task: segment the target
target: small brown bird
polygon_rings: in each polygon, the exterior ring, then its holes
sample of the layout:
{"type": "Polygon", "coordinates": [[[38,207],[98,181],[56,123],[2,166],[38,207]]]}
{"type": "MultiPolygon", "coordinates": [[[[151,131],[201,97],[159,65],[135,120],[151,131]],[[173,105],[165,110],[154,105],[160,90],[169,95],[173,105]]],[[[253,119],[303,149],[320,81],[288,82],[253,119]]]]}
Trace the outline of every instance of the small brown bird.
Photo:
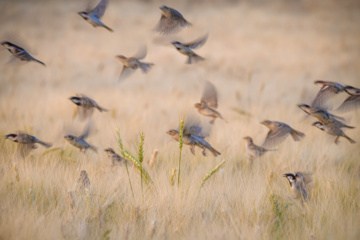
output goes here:
{"type": "Polygon", "coordinates": [[[267,149],[259,146],[253,143],[253,139],[251,137],[247,136],[243,138],[246,142],[246,150],[248,154],[248,160],[251,162],[258,157],[260,157],[266,153],[266,152],[271,151],[277,151],[274,149],[267,149]]]}
{"type": "Polygon", "coordinates": [[[262,122],[261,123],[270,129],[264,142],[261,147],[272,147],[277,145],[284,141],[289,134],[291,135],[295,142],[296,141],[300,141],[304,136],[305,138],[305,134],[292,128],[287,124],[281,122],[275,121],[266,120],[262,122]]]}
{"type": "Polygon", "coordinates": [[[83,94],[76,94],[76,96],[70,97],[69,100],[70,100],[75,104],[77,105],[78,115],[81,120],[84,120],[90,117],[93,113],[94,108],[98,109],[101,112],[109,111],[106,109],[101,107],[92,99],[83,94]]]}
{"type": "Polygon", "coordinates": [[[345,100],[337,110],[345,112],[346,111],[348,111],[360,108],[360,89],[350,86],[345,86],[344,89],[350,96],[345,100]]]}
{"type": "Polygon", "coordinates": [[[5,139],[9,139],[17,143],[18,143],[18,152],[20,153],[22,157],[26,157],[30,152],[32,150],[37,148],[36,144],[38,143],[39,144],[47,148],[51,148],[51,144],[43,142],[34,136],[18,131],[18,132],[5,135],[5,139]]]}
{"type": "Polygon", "coordinates": [[[174,41],[170,43],[173,44],[178,51],[184,55],[188,56],[187,64],[190,64],[205,60],[204,58],[196,54],[192,49],[195,49],[204,45],[207,40],[208,36],[209,35],[206,35],[201,38],[191,42],[187,43],[181,43],[177,41],[174,41]]]}
{"type": "Polygon", "coordinates": [[[87,172],[84,170],[82,170],[80,174],[80,176],[77,182],[77,190],[83,192],[86,190],[89,190],[90,184],[90,180],[89,180],[87,172]]]}
{"type": "Polygon", "coordinates": [[[108,158],[111,159],[112,163],[112,167],[113,166],[120,164],[124,162],[124,158],[122,157],[118,154],[111,148],[108,148],[104,150],[108,155],[108,158]]]}
{"type": "Polygon", "coordinates": [[[309,200],[309,196],[307,192],[309,188],[309,184],[310,184],[312,180],[311,178],[311,174],[307,173],[298,172],[294,174],[292,173],[287,173],[282,176],[288,179],[290,185],[291,191],[294,195],[296,199],[297,198],[301,197],[302,201],[307,201],[309,200]]]}
{"type": "Polygon", "coordinates": [[[89,149],[94,150],[92,151],[97,152],[97,149],[93,146],[86,142],[85,139],[89,136],[92,125],[89,123],[85,128],[80,136],[77,137],[72,135],[67,135],[63,137],[69,142],[69,143],[77,148],[79,148],[79,150],[85,154],[86,150],[89,149]]]}
{"type": "Polygon", "coordinates": [[[322,123],[318,121],[319,122],[315,122],[311,125],[315,126],[321,130],[325,132],[330,135],[336,136],[335,141],[336,145],[337,144],[339,143],[339,138],[342,137],[343,137],[349,140],[351,144],[357,143],[349,137],[342,131],[340,127],[339,127],[334,124],[335,125],[326,126],[322,124],[322,123]]]}
{"type": "Polygon", "coordinates": [[[313,83],[315,84],[321,88],[319,92],[317,94],[311,105],[311,106],[316,107],[325,108],[329,108],[328,103],[327,103],[329,99],[340,92],[344,91],[344,86],[338,83],[334,82],[318,80],[313,83]]]}
{"type": "Polygon", "coordinates": [[[143,73],[147,73],[154,64],[153,63],[149,63],[141,62],[140,60],[146,57],[147,51],[146,47],[142,47],[135,56],[131,57],[128,58],[122,55],[117,55],[115,58],[121,61],[123,65],[123,68],[120,75],[119,80],[119,81],[123,80],[133,73],[136,69],[140,68],[141,69],[143,73]]]}
{"type": "Polygon", "coordinates": [[[198,110],[199,113],[205,116],[212,117],[212,119],[210,122],[212,125],[216,119],[216,118],[220,118],[224,120],[220,113],[219,112],[215,110],[218,106],[217,93],[215,86],[211,83],[207,81],[201,98],[200,103],[196,103],[195,106],[198,110]]]}
{"type": "Polygon", "coordinates": [[[8,41],[4,41],[0,43],[14,56],[22,61],[34,61],[39,63],[43,65],[43,66],[47,66],[44,63],[38,60],[33,57],[24,49],[8,41]]]}
{"type": "Polygon", "coordinates": [[[170,34],[178,31],[183,27],[189,27],[193,25],[187,21],[182,15],[181,13],[174,9],[166,6],[161,6],[160,8],[162,12],[162,14],[158,24],[155,29],[157,31],[163,34],[170,34]]]}
{"type": "MultiPolygon", "coordinates": [[[[212,152],[212,153],[215,157],[221,154],[220,153],[212,147],[204,138],[208,136],[209,134],[209,130],[204,130],[197,118],[192,115],[191,115],[187,118],[186,118],[184,126],[182,139],[184,144],[189,145],[190,147],[191,152],[195,155],[195,146],[199,147],[199,148],[203,149],[202,155],[206,156],[206,149],[207,149],[212,152]]],[[[174,140],[179,141],[179,135],[180,137],[179,129],[175,130],[176,129],[172,129],[166,132],[168,134],[173,137],[174,140]]]]}
{"type": "Polygon", "coordinates": [[[93,10],[80,12],[78,13],[80,16],[94,27],[103,27],[110,31],[111,32],[113,32],[114,31],[103,23],[100,20],[104,14],[108,3],[108,0],[101,0],[99,3],[93,10]]]}

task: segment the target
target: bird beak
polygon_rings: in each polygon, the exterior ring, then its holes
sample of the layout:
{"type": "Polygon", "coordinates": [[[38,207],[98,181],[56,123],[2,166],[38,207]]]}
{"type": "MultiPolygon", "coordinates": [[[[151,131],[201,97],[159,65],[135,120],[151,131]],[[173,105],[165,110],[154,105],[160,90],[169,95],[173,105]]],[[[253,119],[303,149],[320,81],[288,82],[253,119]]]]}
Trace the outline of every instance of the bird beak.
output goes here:
{"type": "Polygon", "coordinates": [[[266,122],[265,121],[261,121],[263,122],[260,122],[260,124],[267,126],[266,122]]]}

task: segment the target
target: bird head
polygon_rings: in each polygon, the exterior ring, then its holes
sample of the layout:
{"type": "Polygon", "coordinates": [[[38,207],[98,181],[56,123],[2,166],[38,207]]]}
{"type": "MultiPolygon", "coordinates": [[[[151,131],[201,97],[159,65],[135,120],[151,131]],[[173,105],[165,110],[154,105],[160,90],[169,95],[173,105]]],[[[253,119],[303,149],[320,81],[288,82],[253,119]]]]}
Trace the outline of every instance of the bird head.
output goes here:
{"type": "Polygon", "coordinates": [[[68,141],[73,141],[76,137],[72,135],[67,135],[63,137],[68,141]]]}
{"type": "Polygon", "coordinates": [[[9,139],[15,142],[17,142],[17,134],[7,134],[6,136],[5,134],[5,139],[9,139]]]}
{"type": "Polygon", "coordinates": [[[288,179],[288,180],[290,184],[291,187],[292,185],[292,183],[296,182],[296,176],[294,174],[290,173],[286,173],[282,176],[285,177],[288,179]]]}
{"type": "Polygon", "coordinates": [[[349,95],[359,95],[360,93],[360,89],[354,88],[356,87],[349,86],[345,86],[344,89],[349,95]]]}
{"type": "Polygon", "coordinates": [[[321,122],[317,121],[313,123],[312,126],[314,126],[322,130],[324,130],[324,126],[321,122]]]}
{"type": "Polygon", "coordinates": [[[251,137],[247,136],[243,138],[245,140],[250,143],[254,142],[253,141],[251,137]]]}
{"type": "Polygon", "coordinates": [[[124,56],[122,55],[118,55],[116,56],[114,57],[122,62],[124,62],[128,59],[124,56]]]}
{"type": "Polygon", "coordinates": [[[262,124],[268,127],[268,126],[273,122],[269,120],[265,120],[259,123],[262,124]]]}
{"type": "Polygon", "coordinates": [[[88,13],[84,12],[78,12],[78,13],[83,19],[87,20],[89,17],[88,13]]]}
{"type": "Polygon", "coordinates": [[[116,152],[111,148],[107,148],[103,150],[105,151],[105,152],[109,154],[113,154],[116,152]]]}
{"type": "Polygon", "coordinates": [[[169,16],[168,15],[170,12],[171,11],[170,8],[164,5],[160,7],[160,9],[165,16],[169,16]]]}
{"type": "Polygon", "coordinates": [[[325,82],[326,81],[321,80],[317,80],[313,82],[315,83],[314,84],[320,87],[321,88],[324,86],[325,82]]]}
{"type": "Polygon", "coordinates": [[[309,105],[305,104],[298,104],[297,106],[301,109],[307,113],[309,113],[309,111],[311,107],[309,105]]]}
{"type": "Polygon", "coordinates": [[[181,47],[182,44],[181,43],[177,41],[174,41],[170,43],[176,47],[181,47]]]}
{"type": "Polygon", "coordinates": [[[199,109],[203,106],[202,105],[201,103],[197,103],[193,105],[198,109],[199,109]]]}
{"type": "Polygon", "coordinates": [[[176,130],[173,129],[166,132],[166,133],[172,136],[174,136],[180,133],[176,130]]]}
{"type": "Polygon", "coordinates": [[[14,45],[7,41],[2,41],[1,44],[2,45],[6,48],[9,48],[14,45]]]}
{"type": "Polygon", "coordinates": [[[74,103],[79,106],[81,105],[81,98],[80,97],[72,96],[74,97],[70,97],[69,100],[70,100],[74,103]]]}

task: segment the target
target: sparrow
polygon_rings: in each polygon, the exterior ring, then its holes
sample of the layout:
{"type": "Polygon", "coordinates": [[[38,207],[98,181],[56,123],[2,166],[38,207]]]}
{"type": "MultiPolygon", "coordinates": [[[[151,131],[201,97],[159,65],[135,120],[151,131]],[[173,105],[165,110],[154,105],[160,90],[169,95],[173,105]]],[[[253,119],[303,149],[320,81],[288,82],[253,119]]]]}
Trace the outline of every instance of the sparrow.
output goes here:
{"type": "Polygon", "coordinates": [[[172,8],[170,8],[166,6],[161,6],[160,9],[162,12],[161,18],[160,18],[159,22],[156,27],[155,30],[163,34],[170,34],[178,31],[183,27],[189,27],[193,25],[185,19],[180,12],[172,8]]]}
{"type": "Polygon", "coordinates": [[[327,126],[329,126],[341,128],[356,128],[345,124],[338,120],[344,120],[344,118],[334,115],[321,108],[312,107],[308,105],[304,104],[301,104],[297,106],[302,109],[302,110],[315,118],[324,125],[327,126]]]}
{"type": "Polygon", "coordinates": [[[271,151],[276,151],[276,149],[267,149],[257,145],[253,143],[253,139],[251,137],[247,136],[243,138],[246,142],[246,150],[248,154],[248,158],[250,162],[258,157],[260,157],[266,153],[266,152],[271,151]]]}
{"type": "Polygon", "coordinates": [[[34,136],[18,131],[18,132],[5,135],[5,139],[9,139],[19,144],[18,146],[18,150],[22,157],[24,157],[32,150],[37,148],[36,144],[39,144],[47,148],[50,148],[52,145],[48,143],[44,142],[40,140],[34,136]]]}
{"type": "Polygon", "coordinates": [[[85,154],[86,150],[89,149],[93,150],[93,151],[97,152],[97,149],[93,146],[86,142],[85,139],[89,136],[91,127],[91,124],[88,124],[83,131],[83,133],[79,136],[78,137],[71,135],[67,135],[63,137],[69,142],[69,143],[77,148],[79,148],[79,150],[85,154]]]}
{"type": "Polygon", "coordinates": [[[350,96],[345,100],[344,101],[337,110],[342,111],[348,111],[359,108],[360,106],[360,89],[350,86],[345,86],[344,88],[345,92],[349,94],[350,96]]]}
{"type": "Polygon", "coordinates": [[[295,196],[295,198],[297,198],[301,197],[301,199],[307,201],[309,200],[309,196],[307,192],[309,184],[312,180],[311,178],[311,174],[307,173],[304,173],[298,172],[294,174],[292,173],[287,173],[282,176],[285,177],[288,179],[290,185],[291,191],[295,196]]]}
{"type": "Polygon", "coordinates": [[[77,182],[77,189],[81,191],[84,191],[85,189],[89,189],[90,185],[90,180],[89,180],[87,172],[84,170],[82,170],[80,174],[80,176],[77,182]]]}
{"type": "MultiPolygon", "coordinates": [[[[200,124],[200,122],[194,117],[191,116],[185,120],[182,139],[184,144],[188,145],[190,146],[190,150],[195,156],[195,146],[199,147],[199,148],[203,149],[202,155],[206,156],[206,150],[208,149],[215,157],[221,154],[219,152],[212,147],[204,138],[208,136],[208,134],[203,128],[200,124]]],[[[174,140],[179,141],[179,134],[180,136],[179,130],[172,129],[166,132],[166,133],[170,135],[174,140]]]]}
{"type": "Polygon", "coordinates": [[[344,91],[344,86],[341,85],[341,84],[334,82],[318,80],[313,83],[320,87],[320,91],[317,94],[311,105],[311,106],[316,107],[320,107],[324,108],[326,107],[326,103],[329,99],[330,98],[339,93],[343,91],[344,91]]]}
{"type": "Polygon", "coordinates": [[[217,99],[217,92],[214,85],[211,83],[207,81],[201,98],[200,103],[196,103],[194,106],[197,108],[199,113],[205,116],[212,117],[212,119],[210,122],[212,125],[216,119],[216,118],[220,118],[224,120],[220,113],[215,110],[218,106],[217,99]]]}
{"type": "Polygon", "coordinates": [[[82,18],[88,22],[94,27],[103,27],[110,31],[111,32],[113,32],[113,30],[100,21],[100,20],[104,14],[108,3],[108,0],[101,0],[100,2],[93,10],[89,11],[78,12],[78,13],[82,18]]]}
{"type": "Polygon", "coordinates": [[[275,146],[279,144],[284,141],[289,134],[291,135],[295,142],[296,141],[300,141],[304,136],[305,138],[305,134],[292,128],[287,124],[281,122],[275,121],[266,120],[260,123],[264,125],[270,129],[264,142],[261,147],[270,147],[275,146]]]}
{"type": "Polygon", "coordinates": [[[27,51],[20,47],[12,43],[7,41],[4,41],[0,43],[14,56],[22,61],[34,61],[39,63],[43,65],[43,66],[47,66],[44,63],[36,59],[30,55],[27,51]]]}
{"type": "Polygon", "coordinates": [[[341,129],[341,128],[335,125],[331,126],[327,126],[322,124],[321,122],[317,121],[318,122],[314,122],[312,125],[316,127],[330,135],[336,136],[335,141],[336,144],[340,143],[339,142],[339,138],[342,137],[343,137],[349,140],[352,144],[356,143],[355,141],[346,135],[345,134],[341,129]]]}
{"type": "Polygon", "coordinates": [[[182,43],[178,41],[174,41],[170,43],[173,44],[178,51],[184,55],[188,56],[187,64],[190,64],[205,60],[204,58],[198,55],[193,51],[190,49],[195,49],[204,45],[208,37],[208,35],[205,35],[205,36],[201,38],[188,43],[182,43]]]}
{"type": "Polygon", "coordinates": [[[101,107],[92,99],[82,94],[76,94],[76,96],[73,96],[69,98],[73,103],[77,105],[78,114],[80,119],[83,120],[91,116],[95,107],[97,109],[101,112],[108,111],[107,109],[101,107]]]}
{"type": "Polygon", "coordinates": [[[106,148],[104,151],[108,154],[108,158],[111,159],[112,162],[112,166],[115,166],[117,164],[121,164],[124,160],[125,159],[118,154],[111,148],[106,148]]]}
{"type": "Polygon", "coordinates": [[[146,57],[147,51],[146,47],[142,47],[135,56],[131,57],[128,58],[122,55],[117,55],[115,58],[121,61],[123,65],[123,68],[120,75],[119,80],[120,81],[124,79],[133,73],[136,69],[140,68],[141,69],[143,73],[147,73],[154,64],[153,63],[149,63],[141,62],[140,60],[146,57]]]}

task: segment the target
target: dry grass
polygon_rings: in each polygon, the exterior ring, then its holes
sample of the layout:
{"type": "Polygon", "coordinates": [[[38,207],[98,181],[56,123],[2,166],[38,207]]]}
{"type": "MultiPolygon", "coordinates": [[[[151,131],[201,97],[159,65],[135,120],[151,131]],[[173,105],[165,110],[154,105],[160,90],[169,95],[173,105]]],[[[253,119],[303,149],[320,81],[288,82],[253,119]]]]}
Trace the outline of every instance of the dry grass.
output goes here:
{"type": "MultiPolygon", "coordinates": [[[[111,1],[103,20],[115,33],[93,28],[75,13],[87,6],[79,1],[0,1],[0,39],[14,41],[24,46],[37,58],[47,64],[47,68],[35,63],[8,62],[9,52],[0,50],[0,135],[20,130],[26,130],[45,141],[53,143],[54,150],[48,151],[40,146],[25,160],[15,156],[16,143],[0,138],[0,239],[270,239],[360,239],[360,164],[359,111],[343,114],[349,124],[358,128],[345,132],[359,143],[351,145],[343,138],[337,147],[331,138],[312,126],[310,118],[304,119],[304,113],[295,106],[299,103],[309,103],[319,88],[311,83],[318,78],[360,87],[360,27],[360,4],[356,1],[225,1],[197,1],[160,2],[156,1],[111,1]],[[216,121],[208,141],[222,154],[218,158],[202,157],[200,149],[194,157],[185,144],[182,153],[180,185],[174,184],[174,169],[178,168],[179,144],[164,132],[178,126],[179,118],[199,100],[205,80],[212,81],[219,91],[219,110],[228,122],[216,121]],[[157,44],[154,40],[157,36],[152,30],[160,16],[159,6],[164,3],[180,10],[195,27],[183,30],[179,35],[184,40],[192,40],[209,31],[209,41],[196,52],[207,60],[190,66],[184,64],[187,59],[170,46],[157,44]],[[284,121],[307,135],[302,142],[296,143],[289,139],[280,146],[278,151],[269,153],[255,162],[251,170],[247,165],[243,136],[252,136],[258,145],[262,142],[268,129],[258,123],[265,119],[284,121]],[[82,132],[83,124],[72,118],[74,106],[67,98],[78,92],[86,94],[111,111],[104,113],[94,112],[95,129],[87,140],[99,149],[99,154],[88,152],[84,155],[63,140],[65,134],[82,132]],[[130,153],[136,153],[141,131],[145,134],[143,166],[153,181],[154,189],[148,189],[146,184],[142,195],[140,177],[137,170],[129,167],[134,196],[132,195],[125,167],[111,167],[111,162],[102,150],[110,146],[120,153],[116,136],[117,126],[130,153]],[[124,82],[118,83],[117,79],[122,65],[113,57],[118,54],[129,56],[135,53],[142,43],[148,46],[146,61],[156,63],[147,75],[137,72],[124,82]],[[287,181],[281,174],[298,170],[312,172],[314,181],[310,202],[305,204],[291,198],[287,181]],[[82,170],[86,170],[92,185],[83,193],[76,191],[76,183],[82,170]],[[202,178],[224,159],[227,163],[210,178],[199,192],[202,178]],[[151,170],[148,163],[155,148],[159,150],[151,170]]],[[[337,100],[341,102],[347,95],[342,94],[337,100]]]]}

